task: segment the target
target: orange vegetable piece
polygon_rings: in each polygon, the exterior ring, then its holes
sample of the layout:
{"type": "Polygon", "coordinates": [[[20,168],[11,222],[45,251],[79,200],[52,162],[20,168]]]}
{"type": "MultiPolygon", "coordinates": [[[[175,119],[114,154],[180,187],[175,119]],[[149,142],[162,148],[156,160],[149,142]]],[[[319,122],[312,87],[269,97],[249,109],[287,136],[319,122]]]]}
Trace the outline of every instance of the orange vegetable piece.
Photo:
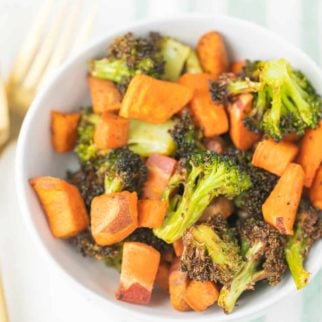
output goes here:
{"type": "Polygon", "coordinates": [[[185,292],[184,297],[185,302],[195,311],[200,312],[205,310],[216,302],[219,296],[219,291],[213,283],[209,281],[198,281],[192,280],[188,286],[185,292]]]}
{"type": "Polygon", "coordinates": [[[261,136],[251,131],[245,126],[243,121],[245,117],[252,109],[253,97],[251,94],[241,94],[235,102],[229,104],[228,109],[229,118],[230,124],[229,134],[232,141],[236,148],[245,151],[251,148],[253,144],[260,140],[261,136]]]}
{"type": "Polygon", "coordinates": [[[80,117],[80,113],[63,113],[52,111],[51,114],[51,124],[52,142],[54,149],[58,152],[63,153],[71,151],[74,147],[76,143],[77,137],[77,128],[80,117]]]}
{"type": "Polygon", "coordinates": [[[307,131],[301,143],[301,147],[298,159],[298,161],[302,166],[305,173],[305,186],[309,188],[312,184],[316,173],[322,161],[322,121],[320,121],[319,127],[315,129],[311,129],[307,131]]]}
{"type": "Polygon", "coordinates": [[[315,178],[311,187],[309,191],[309,197],[314,207],[318,208],[322,210],[322,166],[320,166],[316,174],[315,178]]]}
{"type": "Polygon", "coordinates": [[[93,109],[95,113],[100,114],[107,111],[116,111],[120,109],[121,103],[121,95],[118,89],[115,84],[111,81],[98,78],[92,76],[88,76],[88,80],[93,109]]]}
{"type": "Polygon", "coordinates": [[[141,74],[135,76],[131,81],[126,92],[121,105],[120,115],[125,118],[131,118],[157,124],[162,123],[171,118],[175,114],[185,107],[192,97],[192,91],[187,87],[177,83],[169,82],[155,79],[145,75],[141,74]]]}
{"type": "Polygon", "coordinates": [[[108,112],[104,112],[100,121],[96,126],[94,134],[94,142],[96,146],[100,149],[112,149],[121,147],[127,144],[128,139],[129,127],[129,122],[128,120],[108,112]]]}
{"type": "Polygon", "coordinates": [[[137,195],[135,192],[131,193],[127,191],[105,194],[95,197],[92,202],[91,207],[91,229],[93,237],[97,244],[104,246],[107,245],[111,245],[121,241],[134,231],[138,226],[137,201],[137,195]]]}
{"type": "Polygon", "coordinates": [[[194,95],[197,92],[208,92],[209,90],[209,83],[211,80],[215,80],[215,78],[211,75],[207,73],[198,73],[194,74],[190,73],[186,73],[179,78],[178,82],[183,85],[189,88],[193,91],[194,95]]]}
{"type": "Polygon", "coordinates": [[[176,256],[179,257],[183,254],[183,250],[184,248],[182,239],[179,239],[172,244],[173,246],[174,251],[176,256]]]}
{"type": "Polygon", "coordinates": [[[162,290],[167,291],[168,291],[169,287],[169,270],[170,272],[169,264],[165,263],[166,262],[161,262],[158,269],[155,282],[162,290]]]}
{"type": "Polygon", "coordinates": [[[197,92],[194,96],[190,103],[190,110],[193,117],[196,123],[204,132],[204,137],[211,137],[215,136],[220,135],[227,132],[229,128],[228,119],[224,106],[213,101],[209,92],[197,92]]]}
{"type": "Polygon", "coordinates": [[[148,177],[143,190],[143,199],[161,199],[162,194],[168,183],[170,178],[172,175],[175,169],[177,161],[175,159],[165,156],[157,154],[153,154],[146,160],[146,165],[148,169],[148,177]]]}
{"type": "Polygon", "coordinates": [[[274,188],[262,206],[262,210],[265,221],[269,224],[273,226],[283,234],[289,235],[293,235],[293,227],[295,220],[302,193],[304,181],[304,172],[302,168],[299,164],[291,163],[287,167],[274,188]]]}
{"type": "Polygon", "coordinates": [[[179,270],[180,263],[180,259],[175,259],[175,260],[170,269],[169,282],[169,284],[170,302],[174,309],[175,309],[182,312],[190,310],[190,307],[184,299],[184,295],[186,290],[188,286],[189,281],[186,273],[179,270]]]}
{"type": "Polygon", "coordinates": [[[123,301],[138,304],[148,304],[150,301],[152,290],[159,266],[160,260],[160,253],[152,247],[143,243],[135,242],[125,242],[123,247],[122,268],[121,267],[120,286],[116,294],[116,299],[123,301]]]}
{"type": "Polygon", "coordinates": [[[261,168],[272,173],[276,175],[281,176],[287,167],[295,158],[298,153],[298,147],[292,143],[286,142],[276,142],[271,139],[267,139],[262,141],[257,144],[252,160],[252,164],[257,167],[261,168]]]}
{"type": "Polygon", "coordinates": [[[222,73],[226,71],[229,65],[227,52],[222,35],[218,32],[214,31],[210,31],[205,34],[200,38],[196,48],[197,54],[199,58],[201,64],[204,70],[212,75],[216,78],[222,73]]]}
{"type": "Polygon", "coordinates": [[[139,200],[138,203],[139,228],[140,227],[157,228],[161,226],[167,211],[167,206],[168,208],[167,202],[163,200],[161,200],[143,199],[145,200],[139,200]]]}
{"type": "Polygon", "coordinates": [[[229,69],[231,73],[237,74],[241,72],[242,72],[243,69],[246,64],[246,61],[244,60],[238,60],[240,61],[236,61],[231,64],[229,69]]]}
{"type": "Polygon", "coordinates": [[[44,177],[38,177],[28,180],[36,193],[48,220],[49,226],[54,237],[61,238],[69,238],[78,234],[87,228],[89,224],[88,215],[86,209],[85,204],[77,187],[69,183],[62,179],[53,177],[46,176],[44,177]]]}

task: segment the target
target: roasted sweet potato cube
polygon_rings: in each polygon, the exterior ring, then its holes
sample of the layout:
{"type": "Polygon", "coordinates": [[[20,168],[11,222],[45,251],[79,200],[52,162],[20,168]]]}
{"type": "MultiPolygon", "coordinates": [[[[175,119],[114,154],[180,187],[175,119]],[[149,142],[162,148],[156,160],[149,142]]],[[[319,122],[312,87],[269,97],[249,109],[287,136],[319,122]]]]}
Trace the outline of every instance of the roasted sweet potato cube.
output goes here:
{"type": "Polygon", "coordinates": [[[118,291],[116,294],[116,299],[123,301],[138,304],[148,304],[150,300],[153,287],[160,261],[160,253],[154,248],[143,243],[135,242],[125,242],[123,247],[122,268],[121,267],[120,286],[118,291]]]}
{"type": "Polygon", "coordinates": [[[129,121],[123,118],[108,112],[104,112],[102,116],[101,121],[95,126],[94,140],[95,145],[100,149],[112,149],[121,147],[127,144],[128,139],[129,127],[129,121]]]}
{"type": "Polygon", "coordinates": [[[121,103],[121,95],[115,84],[111,81],[97,78],[90,75],[88,78],[90,93],[93,109],[95,113],[100,114],[107,111],[116,111],[120,109],[121,103]]]}
{"type": "Polygon", "coordinates": [[[311,187],[309,191],[309,197],[313,205],[317,208],[322,210],[322,166],[320,166],[316,174],[315,178],[311,187]]]}
{"type": "Polygon", "coordinates": [[[93,237],[97,244],[104,246],[113,244],[121,241],[134,231],[138,226],[137,201],[137,195],[135,192],[131,193],[127,191],[105,194],[95,197],[92,202],[91,207],[91,229],[93,237]]]}
{"type": "Polygon", "coordinates": [[[64,180],[59,178],[51,177],[45,176],[47,177],[38,177],[30,179],[30,183],[36,193],[48,220],[49,226],[53,235],[58,238],[68,238],[76,235],[88,227],[89,221],[85,205],[80,193],[76,186],[70,184],[64,180]]]}
{"type": "Polygon", "coordinates": [[[80,117],[80,113],[64,113],[53,111],[51,113],[51,128],[52,142],[54,149],[58,152],[63,153],[71,151],[74,147],[76,143],[77,135],[77,128],[80,117]]]}
{"type": "Polygon", "coordinates": [[[167,202],[163,200],[162,200],[143,199],[145,200],[139,200],[138,204],[139,226],[142,227],[153,228],[157,228],[161,226],[167,211],[167,202]]]}
{"type": "Polygon", "coordinates": [[[167,291],[168,291],[169,287],[169,275],[170,269],[169,264],[165,262],[161,262],[158,269],[156,277],[156,283],[162,290],[167,291]]]}

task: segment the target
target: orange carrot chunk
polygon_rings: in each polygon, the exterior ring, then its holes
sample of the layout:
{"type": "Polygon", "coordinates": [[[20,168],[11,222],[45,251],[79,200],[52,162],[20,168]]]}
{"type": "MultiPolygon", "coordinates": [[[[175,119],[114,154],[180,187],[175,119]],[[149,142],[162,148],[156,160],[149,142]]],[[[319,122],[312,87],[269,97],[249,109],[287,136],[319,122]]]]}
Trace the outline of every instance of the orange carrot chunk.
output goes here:
{"type": "Polygon", "coordinates": [[[95,197],[92,202],[91,207],[91,229],[93,237],[97,244],[104,246],[113,244],[121,241],[134,231],[138,227],[137,202],[137,195],[135,192],[131,193],[127,191],[105,194],[95,197]]]}
{"type": "Polygon", "coordinates": [[[71,151],[75,147],[77,136],[77,128],[80,117],[80,113],[70,113],[70,114],[51,111],[51,124],[52,142],[54,149],[58,152],[63,153],[71,151]]]}
{"type": "Polygon", "coordinates": [[[121,95],[115,84],[111,81],[97,78],[90,76],[88,78],[90,92],[92,103],[93,109],[95,113],[100,114],[107,111],[116,111],[120,109],[121,103],[121,95]]]}
{"type": "Polygon", "coordinates": [[[315,129],[311,129],[307,131],[302,141],[298,161],[302,166],[305,173],[305,186],[309,188],[312,184],[316,173],[322,161],[322,121],[320,121],[319,127],[315,129]]]}
{"type": "Polygon", "coordinates": [[[184,248],[182,239],[179,239],[173,243],[173,247],[175,254],[177,257],[181,257],[181,256],[183,253],[183,248],[184,248]]]}
{"type": "Polygon", "coordinates": [[[309,191],[309,197],[314,207],[318,208],[322,210],[322,166],[320,166],[316,174],[315,178],[311,187],[309,191]]]}
{"type": "Polygon", "coordinates": [[[48,220],[49,226],[54,237],[61,238],[68,238],[76,235],[87,228],[89,224],[88,216],[84,202],[79,191],[76,186],[70,184],[64,180],[59,178],[51,177],[45,176],[47,177],[38,177],[28,180],[36,193],[48,220]]]}
{"type": "Polygon", "coordinates": [[[146,160],[146,165],[148,169],[148,177],[143,190],[143,199],[161,199],[162,194],[167,185],[172,174],[173,173],[177,163],[175,159],[165,156],[157,154],[153,154],[146,160]]]}
{"type": "Polygon", "coordinates": [[[196,49],[200,62],[204,70],[212,75],[216,78],[222,73],[226,71],[229,65],[227,52],[222,35],[219,32],[211,31],[202,36],[199,40],[196,49]]]}
{"type": "Polygon", "coordinates": [[[135,76],[131,81],[126,92],[121,105],[120,115],[125,118],[131,118],[158,124],[163,123],[184,108],[191,99],[192,95],[192,91],[187,87],[177,83],[158,80],[148,76],[141,74],[135,76]]]}
{"type": "Polygon", "coordinates": [[[187,73],[183,75],[182,75],[178,81],[181,84],[187,87],[192,90],[195,95],[198,92],[208,92],[209,90],[209,83],[211,80],[215,80],[213,76],[207,73],[197,73],[195,74],[187,73]]]}
{"type": "Polygon", "coordinates": [[[190,307],[184,299],[184,295],[186,290],[188,286],[189,281],[187,275],[187,273],[180,271],[179,267],[180,265],[180,260],[176,258],[170,269],[169,282],[170,304],[171,302],[172,307],[177,310],[182,312],[190,310],[190,307]]]}
{"type": "Polygon", "coordinates": [[[241,61],[236,61],[231,64],[229,69],[231,73],[237,74],[241,72],[242,72],[242,71],[246,64],[246,61],[244,60],[239,60],[241,61]]]}
{"type": "Polygon", "coordinates": [[[260,135],[257,134],[249,130],[244,124],[244,117],[252,110],[253,96],[250,94],[241,94],[235,102],[229,104],[228,109],[229,118],[230,124],[229,134],[232,141],[236,148],[245,151],[251,148],[253,144],[260,140],[260,135]]]}
{"type": "Polygon", "coordinates": [[[276,142],[271,139],[267,139],[262,141],[257,144],[252,160],[252,164],[257,167],[261,168],[272,173],[276,175],[281,176],[287,167],[295,158],[298,152],[298,147],[292,143],[286,142],[276,142]]]}
{"type": "Polygon", "coordinates": [[[209,281],[198,281],[192,280],[188,286],[185,292],[184,297],[185,302],[195,311],[200,312],[205,310],[216,302],[219,296],[219,291],[213,283],[209,281]]]}
{"type": "Polygon", "coordinates": [[[273,226],[283,234],[289,235],[293,235],[293,227],[302,193],[304,181],[304,172],[301,166],[292,162],[287,167],[274,188],[262,206],[262,210],[265,221],[269,224],[273,226]]]}
{"type": "Polygon", "coordinates": [[[138,206],[139,226],[142,227],[153,228],[157,228],[161,226],[167,211],[167,206],[168,208],[167,202],[163,200],[162,200],[143,199],[145,200],[139,200],[138,202],[138,206]]]}
{"type": "Polygon", "coordinates": [[[119,289],[116,294],[116,299],[123,301],[138,304],[149,304],[153,287],[160,261],[160,253],[152,247],[140,242],[125,242],[123,248],[122,264],[119,289]]]}
{"type": "Polygon", "coordinates": [[[112,149],[121,147],[127,144],[128,139],[129,127],[129,122],[128,120],[108,112],[104,112],[100,121],[96,126],[94,134],[94,142],[96,146],[100,149],[107,149],[111,148],[112,149]]]}
{"type": "Polygon", "coordinates": [[[169,290],[169,270],[170,272],[169,264],[165,262],[161,262],[158,269],[155,282],[162,290],[167,291],[169,290]]]}

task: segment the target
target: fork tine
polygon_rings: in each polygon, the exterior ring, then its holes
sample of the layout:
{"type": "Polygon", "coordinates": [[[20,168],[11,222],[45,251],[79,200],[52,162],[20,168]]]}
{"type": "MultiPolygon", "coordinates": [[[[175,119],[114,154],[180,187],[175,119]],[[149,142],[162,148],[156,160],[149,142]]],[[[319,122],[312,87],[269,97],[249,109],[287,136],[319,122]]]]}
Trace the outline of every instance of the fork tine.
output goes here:
{"type": "Polygon", "coordinates": [[[53,2],[53,0],[47,0],[41,10],[31,29],[23,43],[13,65],[12,70],[9,77],[9,82],[16,83],[20,83],[24,77],[35,55],[35,53],[39,44],[44,27],[48,19],[53,2]]]}
{"type": "Polygon", "coordinates": [[[73,53],[81,49],[84,45],[88,39],[90,35],[94,25],[95,19],[97,15],[99,6],[99,1],[97,0],[91,6],[90,12],[89,12],[83,25],[76,39],[74,44],[72,53],[73,53]]]}
{"type": "Polygon", "coordinates": [[[37,86],[50,57],[53,48],[59,35],[60,28],[69,8],[70,0],[67,0],[62,6],[59,11],[58,17],[52,24],[38,52],[35,57],[33,62],[23,82],[23,87],[30,89],[36,89],[37,86]]]}
{"type": "Polygon", "coordinates": [[[62,30],[62,34],[56,45],[53,53],[43,74],[39,82],[39,86],[43,82],[50,73],[54,69],[59,66],[63,59],[65,58],[68,47],[72,47],[69,45],[72,43],[71,38],[77,22],[80,12],[81,5],[79,3],[75,3],[71,11],[63,29],[62,30]]]}

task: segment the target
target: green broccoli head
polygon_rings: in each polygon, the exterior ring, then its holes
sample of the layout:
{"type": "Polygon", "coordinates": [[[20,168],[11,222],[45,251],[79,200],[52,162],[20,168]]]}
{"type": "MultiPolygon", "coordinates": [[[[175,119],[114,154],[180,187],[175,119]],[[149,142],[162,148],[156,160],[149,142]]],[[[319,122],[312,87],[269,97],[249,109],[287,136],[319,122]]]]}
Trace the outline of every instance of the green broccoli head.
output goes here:
{"type": "Polygon", "coordinates": [[[224,285],[220,292],[218,300],[218,305],[222,307],[226,313],[230,313],[234,308],[238,299],[245,290],[252,290],[257,281],[267,280],[269,284],[274,285],[279,283],[286,269],[286,267],[283,250],[285,243],[285,238],[272,227],[259,218],[251,217],[238,222],[237,228],[240,240],[241,248],[241,252],[243,256],[243,262],[238,271],[229,284],[224,285]]]}
{"type": "Polygon", "coordinates": [[[141,157],[127,148],[126,146],[122,148],[116,149],[105,155],[95,161],[95,166],[97,170],[97,173],[104,177],[104,181],[105,193],[118,192],[124,190],[140,193],[147,178],[147,169],[145,164],[141,157]]]}
{"type": "MultiPolygon", "coordinates": [[[[171,243],[182,237],[185,231],[193,225],[200,217],[205,209],[216,196],[223,195],[231,199],[235,197],[250,187],[250,177],[240,169],[230,158],[208,151],[201,152],[195,152],[190,158],[187,168],[186,180],[175,180],[178,189],[171,193],[167,193],[168,190],[165,191],[170,206],[167,213],[165,220],[160,228],[154,229],[154,233],[160,238],[169,243],[171,243]]],[[[175,173],[173,178],[182,178],[182,175],[175,173]]],[[[170,184],[173,182],[171,178],[170,184]]]]}
{"type": "Polygon", "coordinates": [[[239,245],[236,236],[235,229],[229,227],[226,220],[220,216],[216,216],[207,223],[193,226],[184,234],[183,238],[184,250],[181,259],[181,270],[187,273],[190,279],[202,281],[212,280],[210,281],[218,282],[223,285],[229,283],[237,272],[242,262],[239,245]]]}
{"type": "Polygon", "coordinates": [[[155,78],[172,81],[176,81],[179,77],[191,52],[191,48],[170,37],[162,36],[157,33],[153,32],[145,37],[136,37],[133,33],[128,33],[115,39],[109,47],[105,58],[98,60],[94,60],[90,62],[90,73],[95,77],[106,79],[114,81],[122,92],[124,93],[131,79],[137,74],[145,74],[155,78]]]}
{"type": "Polygon", "coordinates": [[[225,102],[233,100],[236,95],[243,93],[253,93],[255,98],[253,108],[249,114],[245,117],[244,122],[249,129],[257,133],[263,133],[266,137],[270,137],[275,140],[279,140],[289,133],[295,133],[302,136],[307,128],[315,128],[322,116],[322,101],[320,96],[316,92],[306,77],[301,73],[293,70],[289,63],[284,59],[276,59],[278,60],[262,61],[248,64],[239,76],[228,74],[221,76],[219,80],[212,83],[211,91],[214,100],[225,102]]]}
{"type": "Polygon", "coordinates": [[[175,155],[176,159],[184,159],[188,160],[191,155],[195,152],[199,151],[204,150],[204,148],[201,141],[202,137],[202,132],[196,127],[188,110],[184,110],[181,116],[176,118],[174,127],[169,130],[169,132],[175,142],[177,147],[175,155]]]}
{"type": "Polygon", "coordinates": [[[301,289],[305,287],[309,279],[310,273],[305,270],[304,262],[314,241],[322,238],[322,231],[321,227],[322,219],[322,212],[312,207],[307,200],[302,200],[296,220],[294,233],[288,240],[285,250],[286,261],[290,270],[297,289],[301,289]]]}
{"type": "Polygon", "coordinates": [[[81,112],[81,116],[79,124],[77,128],[77,142],[74,151],[77,155],[81,164],[84,165],[88,163],[91,160],[95,159],[99,153],[103,154],[107,151],[99,151],[94,142],[94,136],[95,128],[96,124],[100,121],[100,116],[93,113],[91,109],[83,109],[81,112]]]}

